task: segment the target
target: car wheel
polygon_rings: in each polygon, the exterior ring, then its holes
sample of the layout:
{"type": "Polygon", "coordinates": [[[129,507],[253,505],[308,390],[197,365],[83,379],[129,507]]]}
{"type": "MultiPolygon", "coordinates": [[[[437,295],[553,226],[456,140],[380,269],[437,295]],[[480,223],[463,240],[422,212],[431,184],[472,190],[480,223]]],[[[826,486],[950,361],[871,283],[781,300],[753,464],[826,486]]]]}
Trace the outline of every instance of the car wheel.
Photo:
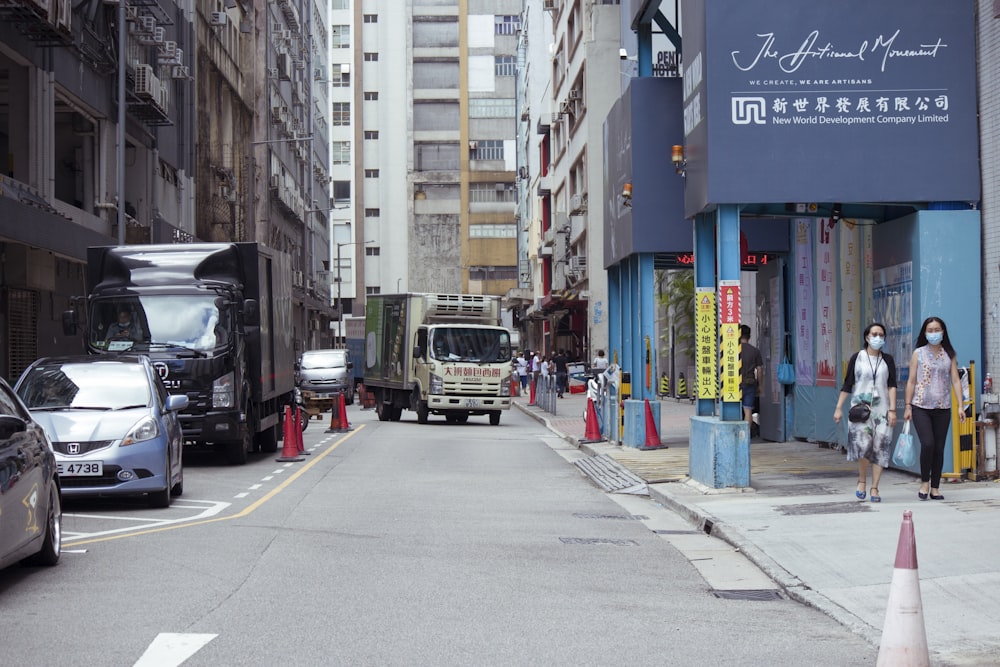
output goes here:
{"type": "Polygon", "coordinates": [[[171,496],[178,497],[183,495],[184,486],[183,475],[183,471],[180,480],[175,484],[171,488],[171,496]]]}
{"type": "Polygon", "coordinates": [[[61,501],[59,490],[54,481],[50,486],[50,495],[46,523],[46,532],[40,551],[24,560],[25,564],[32,565],[53,566],[58,563],[61,550],[61,522],[62,518],[61,501]]]}
{"type": "Polygon", "coordinates": [[[492,411],[489,415],[489,420],[490,424],[494,426],[499,425],[500,421],[501,415],[500,411],[492,411]]]}
{"type": "Polygon", "coordinates": [[[166,508],[170,506],[171,502],[171,494],[170,477],[171,463],[168,455],[165,471],[166,470],[167,485],[163,490],[154,492],[149,492],[147,496],[147,500],[150,507],[155,508],[166,508]]]}

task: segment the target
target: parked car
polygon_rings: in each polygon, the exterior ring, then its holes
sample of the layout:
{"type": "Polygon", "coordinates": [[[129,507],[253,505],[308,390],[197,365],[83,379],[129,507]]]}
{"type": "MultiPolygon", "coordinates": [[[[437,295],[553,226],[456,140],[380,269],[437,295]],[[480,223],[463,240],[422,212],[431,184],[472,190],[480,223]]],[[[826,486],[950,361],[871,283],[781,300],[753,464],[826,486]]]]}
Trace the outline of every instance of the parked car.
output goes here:
{"type": "Polygon", "coordinates": [[[60,558],[62,510],[56,462],[52,447],[43,429],[35,420],[7,383],[0,377],[0,569],[20,560],[26,564],[55,565],[60,558]]]}
{"type": "Polygon", "coordinates": [[[319,405],[326,409],[333,407],[333,401],[340,392],[344,394],[346,404],[353,404],[355,395],[354,377],[352,371],[354,366],[347,349],[321,349],[303,352],[296,365],[296,383],[307,405],[319,405]]]}
{"type": "Polygon", "coordinates": [[[19,379],[14,389],[48,435],[54,451],[63,493],[65,497],[145,494],[152,507],[169,507],[172,497],[183,493],[182,430],[177,412],[188,406],[187,395],[169,395],[148,357],[141,355],[122,355],[111,358],[107,356],[81,356],[42,358],[30,365],[19,379]]]}

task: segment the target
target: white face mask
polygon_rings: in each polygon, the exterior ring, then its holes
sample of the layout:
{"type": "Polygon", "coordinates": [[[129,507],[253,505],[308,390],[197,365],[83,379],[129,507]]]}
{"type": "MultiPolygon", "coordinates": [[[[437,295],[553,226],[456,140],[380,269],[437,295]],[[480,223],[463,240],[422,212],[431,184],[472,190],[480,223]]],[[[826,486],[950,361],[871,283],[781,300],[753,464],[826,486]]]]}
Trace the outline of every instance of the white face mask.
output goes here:
{"type": "Polygon", "coordinates": [[[868,343],[871,348],[877,351],[881,350],[884,345],[884,337],[878,336],[870,336],[868,343]]]}
{"type": "Polygon", "coordinates": [[[943,339],[943,332],[927,332],[926,335],[927,342],[933,345],[936,345],[941,343],[943,339]]]}

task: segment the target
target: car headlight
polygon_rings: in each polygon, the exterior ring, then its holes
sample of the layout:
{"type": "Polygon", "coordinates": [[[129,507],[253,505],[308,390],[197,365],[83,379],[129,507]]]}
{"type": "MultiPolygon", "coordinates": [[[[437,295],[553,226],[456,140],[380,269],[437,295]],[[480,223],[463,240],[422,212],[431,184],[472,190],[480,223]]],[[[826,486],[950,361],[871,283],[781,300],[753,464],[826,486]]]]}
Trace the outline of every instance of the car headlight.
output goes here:
{"type": "Polygon", "coordinates": [[[443,394],[443,378],[439,375],[434,374],[430,374],[429,386],[428,390],[430,394],[443,394]]]}
{"type": "Polygon", "coordinates": [[[213,381],[212,391],[212,404],[214,408],[233,408],[235,404],[234,394],[235,396],[234,387],[235,377],[233,371],[213,381]]]}
{"type": "Polygon", "coordinates": [[[126,446],[140,442],[156,438],[159,434],[160,430],[157,422],[154,418],[147,416],[137,423],[122,440],[120,446],[126,446]]]}

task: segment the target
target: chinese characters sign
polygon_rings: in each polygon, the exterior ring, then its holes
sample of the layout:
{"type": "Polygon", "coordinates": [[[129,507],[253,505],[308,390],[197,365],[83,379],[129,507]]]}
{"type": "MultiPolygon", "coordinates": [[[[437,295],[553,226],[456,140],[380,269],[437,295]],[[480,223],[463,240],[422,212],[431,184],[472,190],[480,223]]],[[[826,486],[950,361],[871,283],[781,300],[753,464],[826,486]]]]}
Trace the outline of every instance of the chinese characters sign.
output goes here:
{"type": "Polygon", "coordinates": [[[816,322],[816,386],[836,386],[836,365],[837,344],[834,329],[837,318],[837,301],[834,294],[835,287],[834,264],[833,254],[836,246],[832,243],[837,223],[833,219],[821,218],[815,222],[817,236],[816,257],[817,299],[816,322]]]}
{"type": "Polygon", "coordinates": [[[702,399],[715,399],[717,394],[716,320],[716,296],[713,288],[698,288],[696,294],[696,358],[697,398],[702,399]]]}
{"type": "Polygon", "coordinates": [[[740,319],[740,280],[719,280],[720,305],[720,361],[722,396],[722,402],[737,402],[741,400],[741,379],[739,331],[740,319]]]}

